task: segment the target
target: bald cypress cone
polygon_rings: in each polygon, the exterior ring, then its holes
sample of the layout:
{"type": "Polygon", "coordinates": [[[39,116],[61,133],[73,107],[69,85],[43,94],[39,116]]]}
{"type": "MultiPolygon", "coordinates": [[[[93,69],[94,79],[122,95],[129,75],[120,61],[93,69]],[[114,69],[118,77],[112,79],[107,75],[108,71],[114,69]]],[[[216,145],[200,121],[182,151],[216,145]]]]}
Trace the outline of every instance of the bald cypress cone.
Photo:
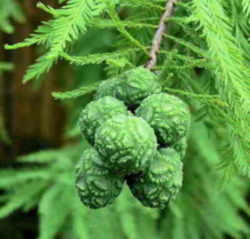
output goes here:
{"type": "Polygon", "coordinates": [[[147,69],[143,67],[138,67],[131,70],[122,73],[119,77],[105,81],[103,82],[97,90],[96,97],[98,99],[108,95],[108,96],[112,96],[118,99],[123,101],[126,105],[130,107],[135,105],[139,105],[143,99],[152,94],[161,92],[161,86],[157,80],[157,76],[153,73],[147,69]]]}
{"type": "Polygon", "coordinates": [[[104,165],[101,158],[97,152],[94,148],[90,148],[84,151],[81,159],[77,166],[76,171],[76,187],[80,198],[83,203],[90,208],[96,209],[99,208],[104,207],[114,202],[116,198],[120,193],[122,189],[124,180],[120,175],[116,175],[110,172],[108,168],[104,165]]]}
{"type": "Polygon", "coordinates": [[[97,131],[95,137],[95,146],[97,150],[103,158],[104,161],[110,166],[111,170],[118,171],[125,174],[137,173],[137,172],[145,170],[149,162],[154,156],[157,147],[157,143],[155,135],[153,129],[149,126],[147,122],[140,118],[133,116],[118,115],[105,122],[97,131]]]}
{"type": "Polygon", "coordinates": [[[118,100],[118,99],[108,96],[107,96],[91,102],[82,110],[79,121],[80,128],[82,133],[93,146],[94,142],[94,138],[96,130],[99,127],[107,120],[112,117],[118,114],[125,114],[123,115],[129,114],[129,113],[126,107],[123,102],[118,100]]]}
{"type": "Polygon", "coordinates": [[[184,137],[182,138],[171,146],[180,154],[181,159],[183,159],[185,157],[187,148],[187,137],[184,137]]]}
{"type": "Polygon", "coordinates": [[[154,94],[150,96],[143,100],[141,104],[136,111],[136,115],[146,120],[155,131],[159,143],[167,145],[171,145],[175,143],[187,135],[190,126],[191,116],[188,108],[186,104],[179,98],[175,96],[164,93],[154,94]]]}
{"type": "Polygon", "coordinates": [[[158,151],[155,158],[151,161],[149,168],[143,175],[134,177],[132,176],[127,178],[127,181],[132,193],[144,206],[163,209],[165,208],[170,200],[175,198],[180,189],[182,185],[183,175],[183,167],[179,154],[175,150],[171,148],[163,149],[158,151]]]}

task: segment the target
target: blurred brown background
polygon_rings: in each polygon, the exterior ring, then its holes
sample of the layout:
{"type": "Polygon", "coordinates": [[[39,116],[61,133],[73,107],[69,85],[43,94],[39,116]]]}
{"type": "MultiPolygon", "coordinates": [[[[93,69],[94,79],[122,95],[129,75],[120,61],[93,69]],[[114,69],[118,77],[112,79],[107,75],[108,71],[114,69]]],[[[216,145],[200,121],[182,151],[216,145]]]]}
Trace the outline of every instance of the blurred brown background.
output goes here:
{"type": "MultiPolygon", "coordinates": [[[[6,51],[0,50],[0,60],[14,63],[14,71],[8,72],[4,72],[0,79],[0,111],[3,119],[4,125],[12,141],[11,146],[0,142],[0,160],[14,159],[16,155],[29,152],[38,149],[49,146],[56,146],[60,145],[65,115],[60,103],[53,100],[51,96],[52,91],[58,90],[58,80],[61,74],[67,74],[67,67],[61,67],[64,72],[60,71],[60,66],[57,66],[57,71],[51,70],[46,76],[47,80],[43,81],[42,80],[37,83],[41,82],[41,87],[37,87],[31,84],[22,85],[22,79],[26,69],[35,59],[37,55],[37,49],[30,47],[12,51],[6,51]]],[[[37,26],[42,20],[46,20],[48,17],[43,11],[39,10],[36,6],[37,1],[21,1],[22,8],[26,17],[25,28],[23,24],[13,23],[15,28],[15,34],[5,34],[0,31],[0,45],[15,43],[21,41],[29,35],[37,26]]],[[[46,1],[52,5],[52,1],[46,1]]],[[[56,5],[53,0],[54,6],[56,5]]]]}

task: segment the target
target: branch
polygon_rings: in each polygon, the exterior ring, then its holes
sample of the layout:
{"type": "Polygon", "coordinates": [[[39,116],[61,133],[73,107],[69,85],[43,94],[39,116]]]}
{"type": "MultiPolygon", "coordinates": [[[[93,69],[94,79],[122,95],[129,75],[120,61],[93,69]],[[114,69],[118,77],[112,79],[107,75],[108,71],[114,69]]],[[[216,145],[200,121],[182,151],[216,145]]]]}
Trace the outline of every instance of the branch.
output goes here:
{"type": "Polygon", "coordinates": [[[165,23],[166,20],[171,17],[174,11],[174,4],[177,3],[178,0],[169,0],[166,5],[164,13],[161,18],[160,21],[158,28],[154,36],[150,53],[150,58],[145,67],[151,70],[156,64],[157,62],[157,53],[160,49],[160,46],[163,36],[167,29],[167,27],[165,23]]]}

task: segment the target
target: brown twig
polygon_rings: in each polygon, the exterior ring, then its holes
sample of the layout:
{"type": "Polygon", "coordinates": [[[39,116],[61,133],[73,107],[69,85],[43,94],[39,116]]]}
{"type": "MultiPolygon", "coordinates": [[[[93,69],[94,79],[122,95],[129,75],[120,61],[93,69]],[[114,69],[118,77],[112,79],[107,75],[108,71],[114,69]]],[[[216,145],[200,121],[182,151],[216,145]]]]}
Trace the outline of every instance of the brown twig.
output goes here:
{"type": "Polygon", "coordinates": [[[150,53],[150,58],[145,67],[151,70],[156,64],[157,62],[157,54],[160,48],[160,46],[163,36],[164,32],[166,32],[167,28],[167,27],[165,23],[168,18],[171,17],[174,11],[174,4],[179,0],[168,0],[167,4],[166,2],[165,10],[160,20],[160,22],[157,30],[154,36],[150,53]]]}

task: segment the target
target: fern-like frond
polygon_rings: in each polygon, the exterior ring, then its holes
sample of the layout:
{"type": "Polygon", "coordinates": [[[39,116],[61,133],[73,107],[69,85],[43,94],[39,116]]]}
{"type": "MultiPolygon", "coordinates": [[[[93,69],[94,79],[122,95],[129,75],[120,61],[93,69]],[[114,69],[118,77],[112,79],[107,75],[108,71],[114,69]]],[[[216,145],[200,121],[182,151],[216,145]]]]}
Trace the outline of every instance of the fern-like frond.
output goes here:
{"type": "Polygon", "coordinates": [[[81,88],[70,91],[64,92],[53,92],[52,95],[55,99],[64,100],[76,98],[87,94],[92,92],[96,90],[100,83],[101,82],[96,82],[98,83],[93,83],[89,85],[81,87],[81,88]]]}
{"type": "Polygon", "coordinates": [[[233,29],[220,1],[214,0],[206,0],[202,1],[198,0],[193,0],[193,14],[191,18],[193,21],[198,23],[208,44],[209,50],[209,56],[214,65],[215,83],[221,98],[226,101],[229,106],[228,113],[233,120],[228,126],[228,131],[230,139],[230,145],[233,151],[235,158],[234,162],[243,174],[250,176],[250,165],[249,156],[250,151],[249,144],[250,140],[249,136],[243,132],[250,130],[249,119],[250,86],[249,83],[250,72],[248,67],[245,63],[242,50],[238,46],[233,34],[233,29]]]}
{"type": "Polygon", "coordinates": [[[51,67],[58,59],[67,46],[79,37],[79,35],[87,31],[87,26],[90,21],[97,16],[101,14],[104,9],[105,4],[100,0],[68,0],[66,5],[59,9],[54,9],[50,7],[45,8],[45,5],[41,5],[39,6],[53,14],[54,19],[44,23],[28,38],[22,42],[12,45],[7,45],[5,49],[17,49],[17,48],[30,46],[34,44],[42,44],[46,46],[47,50],[46,54],[37,59],[37,62],[30,67],[26,73],[24,77],[24,82],[28,81],[34,78],[38,78],[41,74],[48,71],[51,67]]]}
{"type": "Polygon", "coordinates": [[[30,164],[36,163],[45,164],[50,163],[54,163],[58,161],[63,160],[65,157],[66,159],[68,155],[71,155],[75,153],[78,153],[79,148],[81,148],[81,146],[69,146],[64,148],[60,150],[55,149],[47,150],[40,151],[22,156],[21,155],[18,159],[19,162],[24,163],[32,163],[30,164]]]}
{"type": "Polygon", "coordinates": [[[66,217],[71,213],[70,209],[71,205],[67,202],[71,201],[72,194],[69,193],[72,191],[65,188],[65,185],[55,184],[50,187],[44,194],[40,201],[39,207],[40,221],[40,234],[39,239],[51,239],[55,238],[55,236],[60,230],[64,224],[66,217]]]}
{"type": "Polygon", "coordinates": [[[82,207],[82,205],[78,197],[76,192],[73,192],[72,209],[71,216],[72,214],[72,232],[74,236],[75,234],[75,238],[83,239],[85,238],[89,238],[89,232],[87,223],[86,223],[88,219],[88,214],[89,216],[88,210],[85,209],[87,208],[82,207]]]}
{"type": "Polygon", "coordinates": [[[146,46],[145,46],[138,40],[131,35],[126,29],[120,20],[118,15],[114,8],[114,5],[110,3],[107,5],[109,6],[108,11],[107,11],[111,19],[115,24],[117,27],[117,29],[121,34],[124,38],[131,42],[134,46],[140,48],[147,56],[148,54],[148,52],[146,46]]]}
{"type": "MultiPolygon", "coordinates": [[[[150,19],[145,19],[145,21],[144,23],[142,19],[139,20],[141,20],[140,22],[133,20],[135,21],[124,20],[119,22],[120,25],[127,28],[138,28],[136,29],[144,28],[148,28],[157,29],[157,25],[152,24],[148,23],[148,20],[150,19]]],[[[116,28],[117,26],[117,24],[113,21],[109,19],[100,18],[100,19],[97,18],[91,25],[94,27],[102,29],[106,28],[104,29],[112,28],[116,28]]]]}
{"type": "Polygon", "coordinates": [[[46,169],[37,169],[33,168],[35,169],[27,169],[19,171],[12,169],[5,169],[4,171],[0,171],[0,175],[1,179],[0,186],[1,189],[8,189],[12,187],[18,185],[16,184],[21,184],[26,182],[29,180],[45,180],[49,178],[49,175],[46,169]]]}
{"type": "Polygon", "coordinates": [[[164,11],[165,8],[161,5],[156,3],[164,2],[162,1],[153,1],[155,2],[149,1],[142,1],[134,0],[130,0],[128,1],[122,1],[121,5],[124,6],[130,7],[133,8],[141,8],[152,9],[156,9],[162,11],[164,11]]]}
{"type": "Polygon", "coordinates": [[[162,230],[162,237],[168,236],[172,238],[210,238],[223,238],[225,233],[234,238],[242,238],[250,233],[248,225],[238,214],[235,208],[240,207],[248,213],[250,209],[245,200],[242,201],[239,196],[239,193],[242,189],[246,194],[247,186],[244,190],[244,181],[238,178],[231,178],[230,183],[225,184],[223,190],[220,189],[219,180],[220,177],[218,171],[208,170],[220,161],[220,156],[216,146],[216,139],[209,132],[203,123],[197,123],[193,125],[189,151],[190,152],[187,156],[184,178],[184,187],[180,195],[178,196],[176,201],[170,204],[170,209],[167,213],[162,226],[166,230],[162,230]],[[191,175],[197,175],[195,183],[191,175]],[[197,161],[196,154],[203,163],[197,161]],[[223,219],[222,215],[228,215],[227,219],[223,219]],[[211,182],[214,177],[216,179],[212,185],[211,182]],[[222,219],[224,223],[219,223],[222,219]],[[190,164],[192,165],[190,169],[190,164]]]}
{"type": "Polygon", "coordinates": [[[16,186],[15,188],[15,192],[11,192],[13,191],[11,189],[8,195],[7,193],[6,203],[0,209],[0,218],[3,218],[14,212],[16,210],[20,208],[25,207],[26,204],[30,204],[30,202],[46,188],[47,182],[41,181],[43,182],[36,181],[35,181],[23,184],[18,184],[17,188],[16,186]]]}
{"type": "Polygon", "coordinates": [[[78,65],[82,66],[88,64],[99,64],[104,62],[107,63],[111,61],[118,61],[118,65],[122,60],[120,59],[125,59],[123,58],[132,52],[138,51],[138,48],[130,48],[132,49],[128,49],[121,51],[116,51],[112,53],[104,53],[92,54],[81,57],[82,56],[71,56],[65,53],[62,54],[62,56],[72,64],[78,65]]]}
{"type": "Polygon", "coordinates": [[[242,0],[242,4],[244,11],[249,18],[250,16],[250,1],[246,0],[242,0]]]}

